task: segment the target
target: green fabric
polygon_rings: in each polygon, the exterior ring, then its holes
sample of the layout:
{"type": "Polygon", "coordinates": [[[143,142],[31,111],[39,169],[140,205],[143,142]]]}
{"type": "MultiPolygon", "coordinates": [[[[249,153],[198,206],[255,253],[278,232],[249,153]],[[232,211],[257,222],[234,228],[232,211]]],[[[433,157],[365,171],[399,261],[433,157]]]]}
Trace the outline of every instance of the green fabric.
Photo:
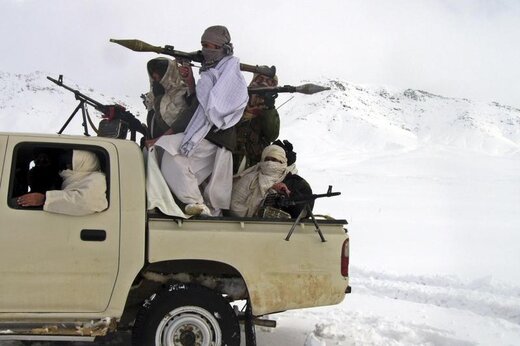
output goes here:
{"type": "Polygon", "coordinates": [[[233,154],[233,164],[234,174],[238,171],[239,166],[245,156],[246,162],[245,168],[251,167],[260,161],[262,152],[265,147],[269,145],[278,138],[280,127],[280,120],[279,115],[276,109],[271,109],[267,110],[263,110],[261,114],[251,119],[241,121],[237,126],[237,147],[233,154]]]}
{"type": "Polygon", "coordinates": [[[278,138],[280,129],[280,120],[279,115],[276,109],[268,109],[270,110],[265,110],[260,118],[260,121],[262,137],[268,142],[270,143],[274,141],[278,138]]]}

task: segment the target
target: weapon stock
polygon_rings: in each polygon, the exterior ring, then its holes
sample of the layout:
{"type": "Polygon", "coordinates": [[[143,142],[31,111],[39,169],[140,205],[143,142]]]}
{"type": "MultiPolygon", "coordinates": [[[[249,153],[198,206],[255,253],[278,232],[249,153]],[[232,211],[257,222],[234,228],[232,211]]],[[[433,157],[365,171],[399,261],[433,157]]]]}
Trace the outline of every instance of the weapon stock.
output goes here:
{"type": "MultiPolygon", "coordinates": [[[[201,51],[190,52],[186,52],[175,50],[174,46],[168,45],[163,47],[155,46],[140,40],[134,39],[110,39],[110,42],[115,43],[134,51],[141,52],[153,52],[171,56],[181,60],[187,60],[202,63],[203,59],[201,51]]],[[[241,63],[239,68],[243,71],[254,73],[262,74],[272,78],[276,75],[276,70],[275,66],[268,67],[266,66],[250,65],[241,63]]]]}

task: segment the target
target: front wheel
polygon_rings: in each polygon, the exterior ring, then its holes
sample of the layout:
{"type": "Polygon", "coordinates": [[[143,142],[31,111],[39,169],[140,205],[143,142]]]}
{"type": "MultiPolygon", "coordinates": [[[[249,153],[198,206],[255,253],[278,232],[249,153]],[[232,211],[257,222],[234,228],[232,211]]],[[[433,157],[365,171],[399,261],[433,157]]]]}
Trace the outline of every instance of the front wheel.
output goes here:
{"type": "Polygon", "coordinates": [[[138,313],[134,327],[132,341],[134,346],[218,346],[222,345],[233,346],[240,344],[240,330],[237,317],[230,305],[220,294],[201,286],[182,284],[172,284],[166,289],[152,296],[143,306],[138,313]]]}

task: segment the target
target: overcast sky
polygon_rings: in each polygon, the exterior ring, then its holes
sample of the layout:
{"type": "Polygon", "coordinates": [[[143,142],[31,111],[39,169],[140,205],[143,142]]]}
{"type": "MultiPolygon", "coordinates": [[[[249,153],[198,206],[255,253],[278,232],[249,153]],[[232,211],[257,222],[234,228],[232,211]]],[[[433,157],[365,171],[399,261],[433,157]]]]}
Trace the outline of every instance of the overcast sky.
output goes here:
{"type": "Polygon", "coordinates": [[[520,107],[520,0],[382,0],[378,1],[320,0],[259,1],[203,0],[194,1],[80,0],[0,0],[0,26],[1,38],[0,71],[26,73],[38,70],[54,75],[62,74],[78,83],[106,92],[138,96],[147,89],[146,61],[158,56],[154,53],[136,53],[109,42],[109,38],[137,38],[156,45],[173,44],[177,50],[191,51],[200,49],[200,36],[207,26],[219,24],[229,27],[236,53],[243,63],[276,65],[281,84],[294,84],[307,79],[332,78],[356,83],[419,89],[448,96],[494,101],[520,107]]]}

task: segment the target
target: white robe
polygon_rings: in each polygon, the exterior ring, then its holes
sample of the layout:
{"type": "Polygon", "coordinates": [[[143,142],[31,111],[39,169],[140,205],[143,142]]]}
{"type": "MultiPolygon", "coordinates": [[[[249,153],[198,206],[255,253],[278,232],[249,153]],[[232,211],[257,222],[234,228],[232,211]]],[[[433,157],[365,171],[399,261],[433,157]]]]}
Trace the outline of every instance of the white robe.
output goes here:
{"type": "Polygon", "coordinates": [[[239,122],[249,99],[246,82],[240,70],[239,61],[236,57],[229,56],[222,59],[217,66],[201,73],[201,77],[196,86],[196,93],[199,105],[185,131],[181,146],[179,150],[184,156],[190,156],[193,151],[214,125],[219,130],[224,130],[233,126],[239,122]]]}
{"type": "Polygon", "coordinates": [[[73,150],[72,164],[73,170],[64,170],[59,173],[63,179],[62,190],[54,190],[46,192],[46,197],[43,209],[49,212],[78,216],[86,215],[105,210],[108,206],[106,195],[106,181],[105,174],[99,171],[99,163],[97,157],[91,152],[79,150],[73,150]]]}
{"type": "Polygon", "coordinates": [[[160,170],[156,153],[156,148],[152,147],[152,148],[144,150],[145,160],[147,169],[146,170],[147,209],[150,210],[157,208],[164,214],[176,217],[188,218],[189,216],[184,214],[175,201],[164,177],[160,170]]]}
{"type": "Polygon", "coordinates": [[[231,200],[232,178],[232,153],[226,149],[219,147],[203,139],[214,125],[218,129],[226,129],[232,127],[240,120],[248,100],[247,87],[245,80],[239,69],[239,60],[234,57],[226,57],[215,67],[201,73],[201,78],[197,84],[197,96],[199,105],[184,134],[178,134],[163,136],[154,144],[165,149],[168,154],[163,156],[161,170],[172,192],[185,204],[204,203],[214,210],[223,209],[229,209],[231,200]],[[198,187],[210,174],[211,176],[203,196],[198,187]]]}

